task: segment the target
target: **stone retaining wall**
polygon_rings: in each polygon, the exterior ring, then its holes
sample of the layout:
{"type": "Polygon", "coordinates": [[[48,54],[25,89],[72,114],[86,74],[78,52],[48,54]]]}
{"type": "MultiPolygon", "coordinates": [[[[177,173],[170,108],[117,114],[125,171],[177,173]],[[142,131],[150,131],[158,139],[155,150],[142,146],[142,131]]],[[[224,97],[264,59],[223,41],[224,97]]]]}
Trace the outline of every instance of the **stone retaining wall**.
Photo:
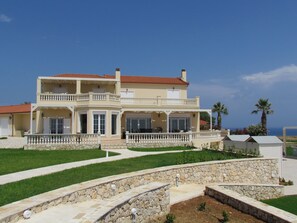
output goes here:
{"type": "Polygon", "coordinates": [[[23,146],[25,150],[79,150],[94,149],[98,149],[100,148],[100,144],[43,144],[29,145],[27,144],[23,146]]]}
{"type": "Polygon", "coordinates": [[[168,147],[185,146],[191,146],[191,145],[190,141],[189,143],[183,142],[177,142],[169,143],[171,142],[157,143],[141,143],[137,142],[139,143],[127,143],[127,148],[159,148],[168,147]]]}
{"type": "Polygon", "coordinates": [[[252,185],[235,184],[233,185],[219,185],[222,187],[236,192],[242,195],[258,200],[263,200],[277,198],[283,196],[284,192],[284,186],[280,185],[262,185],[264,184],[252,185]]]}
{"type": "Polygon", "coordinates": [[[157,181],[158,182],[168,183],[172,186],[175,185],[177,178],[177,173],[179,176],[178,180],[180,184],[194,183],[199,184],[224,183],[268,184],[278,184],[279,177],[278,174],[277,159],[261,158],[254,158],[250,159],[239,159],[233,160],[215,161],[199,163],[171,166],[145,170],[97,179],[70,186],[52,191],[0,207],[0,223],[5,223],[15,221],[22,217],[23,210],[31,209],[32,213],[37,213],[50,207],[59,205],[60,204],[81,202],[90,199],[94,199],[98,198],[102,199],[110,197],[136,187],[157,181]],[[111,187],[112,183],[116,186],[116,190],[112,192],[111,187]]]}
{"type": "MultiPolygon", "coordinates": [[[[137,212],[135,216],[135,222],[147,223],[160,222],[160,219],[168,214],[170,210],[170,206],[169,185],[167,184],[153,183],[152,186],[155,187],[154,189],[146,190],[135,196],[130,197],[124,200],[117,200],[118,204],[114,207],[109,209],[105,214],[96,221],[96,223],[103,223],[107,222],[120,223],[131,222],[132,217],[131,210],[132,208],[136,208],[137,212]]],[[[138,189],[141,190],[141,188],[138,189]]]]}
{"type": "Polygon", "coordinates": [[[210,196],[223,203],[232,206],[232,207],[266,222],[271,223],[297,223],[297,216],[287,212],[274,207],[268,205],[251,198],[245,196],[224,188],[220,186],[207,186],[205,192],[206,195],[210,196]]]}

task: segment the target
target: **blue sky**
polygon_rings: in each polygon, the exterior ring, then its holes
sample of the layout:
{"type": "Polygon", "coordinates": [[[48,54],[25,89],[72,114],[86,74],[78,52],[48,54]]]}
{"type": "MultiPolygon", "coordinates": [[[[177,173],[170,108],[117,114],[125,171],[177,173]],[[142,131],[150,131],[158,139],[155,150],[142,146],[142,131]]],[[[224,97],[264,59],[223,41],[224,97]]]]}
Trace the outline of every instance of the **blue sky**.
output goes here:
{"type": "Polygon", "coordinates": [[[230,115],[223,117],[223,127],[242,127],[260,122],[260,115],[250,115],[258,98],[269,98],[275,113],[268,118],[268,127],[281,127],[285,125],[297,125],[297,107],[296,103],[297,87],[297,1],[293,0],[280,1],[268,0],[195,0],[191,1],[157,0],[100,1],[94,0],[83,1],[71,0],[0,0],[0,73],[1,77],[0,88],[0,105],[15,104],[27,101],[35,102],[36,77],[61,73],[95,73],[99,74],[114,73],[115,67],[120,67],[124,75],[179,76],[182,68],[187,70],[190,83],[189,97],[200,96],[201,108],[211,108],[215,102],[220,101],[228,107],[230,115]]]}

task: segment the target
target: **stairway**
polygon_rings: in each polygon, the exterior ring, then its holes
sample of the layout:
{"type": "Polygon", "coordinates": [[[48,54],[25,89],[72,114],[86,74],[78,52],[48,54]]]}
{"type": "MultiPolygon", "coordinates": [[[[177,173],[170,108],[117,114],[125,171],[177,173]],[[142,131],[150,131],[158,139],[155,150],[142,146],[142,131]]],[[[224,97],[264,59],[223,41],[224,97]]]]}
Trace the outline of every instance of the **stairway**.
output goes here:
{"type": "Polygon", "coordinates": [[[114,140],[102,140],[101,143],[101,149],[105,150],[108,149],[127,149],[126,141],[121,139],[116,139],[114,140]]]}

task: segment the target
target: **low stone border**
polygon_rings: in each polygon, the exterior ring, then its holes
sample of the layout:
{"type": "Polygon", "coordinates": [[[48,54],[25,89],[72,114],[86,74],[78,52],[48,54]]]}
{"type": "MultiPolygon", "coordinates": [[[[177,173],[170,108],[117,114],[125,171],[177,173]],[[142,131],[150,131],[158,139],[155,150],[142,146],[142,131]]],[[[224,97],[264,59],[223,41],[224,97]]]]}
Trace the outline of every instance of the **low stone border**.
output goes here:
{"type": "Polygon", "coordinates": [[[242,159],[206,162],[171,166],[145,170],[97,179],[73,185],[38,195],[0,207],[0,223],[15,222],[22,217],[23,212],[29,208],[34,214],[60,204],[81,202],[86,200],[99,198],[101,199],[108,198],[114,195],[151,182],[159,182],[168,183],[172,186],[176,184],[176,179],[180,184],[193,183],[200,184],[223,183],[231,183],[262,184],[278,184],[278,177],[277,159],[265,158],[254,158],[250,159],[242,159]],[[117,189],[114,194],[111,188],[111,184],[115,184],[117,189]]]}
{"type": "Polygon", "coordinates": [[[233,191],[227,189],[220,186],[206,186],[205,194],[216,199],[221,202],[229,205],[236,209],[269,223],[297,223],[297,216],[290,213],[274,207],[268,205],[251,198],[245,196],[233,191]]]}
{"type": "Polygon", "coordinates": [[[98,149],[100,148],[100,144],[41,144],[27,145],[27,144],[23,146],[25,150],[79,150],[94,149],[98,149]]]}
{"type": "Polygon", "coordinates": [[[120,196],[113,204],[109,204],[112,208],[107,206],[100,211],[102,216],[99,219],[95,218],[88,218],[89,221],[98,223],[113,222],[118,223],[127,222],[131,222],[132,215],[131,210],[132,208],[136,208],[137,213],[135,215],[135,222],[141,222],[146,223],[159,222],[158,220],[168,214],[170,210],[169,184],[157,183],[150,183],[150,184],[139,187],[132,189],[135,191],[128,191],[129,193],[126,192],[125,196],[120,196]]]}
{"type": "Polygon", "coordinates": [[[231,190],[236,192],[242,195],[258,200],[264,200],[269,199],[278,198],[284,195],[284,186],[280,185],[270,184],[248,184],[250,185],[244,184],[227,184],[225,185],[223,184],[218,185],[224,188],[231,190]]]}

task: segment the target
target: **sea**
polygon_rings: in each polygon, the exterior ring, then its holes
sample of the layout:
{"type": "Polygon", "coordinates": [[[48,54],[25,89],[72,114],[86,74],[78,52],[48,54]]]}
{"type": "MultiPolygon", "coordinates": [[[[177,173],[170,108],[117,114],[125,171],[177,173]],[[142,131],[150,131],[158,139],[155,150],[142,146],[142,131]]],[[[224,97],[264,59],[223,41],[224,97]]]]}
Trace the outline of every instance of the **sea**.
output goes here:
{"type": "MultiPolygon", "coordinates": [[[[268,135],[273,136],[282,136],[283,134],[283,128],[281,127],[274,127],[272,128],[268,128],[268,135]]],[[[286,134],[288,136],[297,136],[297,129],[287,129],[286,134]]],[[[243,128],[228,128],[231,130],[241,129],[243,128]]]]}

